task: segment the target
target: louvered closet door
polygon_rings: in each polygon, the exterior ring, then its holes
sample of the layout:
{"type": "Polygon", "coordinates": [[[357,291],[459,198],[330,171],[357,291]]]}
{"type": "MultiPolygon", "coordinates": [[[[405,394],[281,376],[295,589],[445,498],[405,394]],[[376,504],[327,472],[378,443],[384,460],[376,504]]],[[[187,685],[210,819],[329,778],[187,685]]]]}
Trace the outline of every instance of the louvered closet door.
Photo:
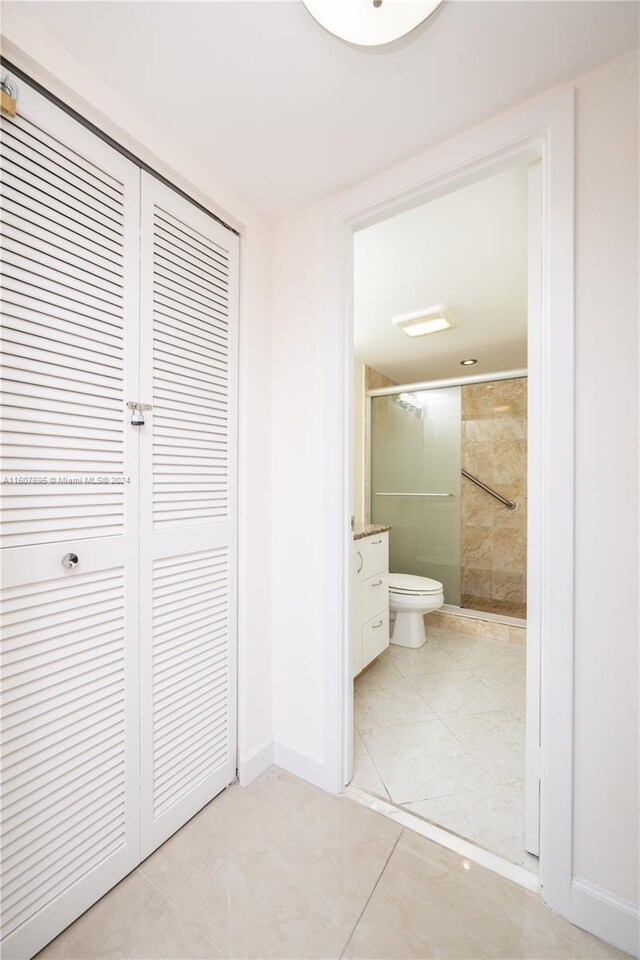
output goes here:
{"type": "Polygon", "coordinates": [[[141,398],[154,406],[141,433],[141,504],[142,842],[143,856],[153,850],[234,778],[236,769],[236,545],[237,321],[238,237],[161,184],[142,173],[141,398]]]}
{"type": "Polygon", "coordinates": [[[3,337],[2,696],[2,955],[7,958],[31,956],[138,863],[139,830],[137,434],[124,421],[125,400],[138,394],[138,309],[139,169],[21,82],[18,118],[2,120],[3,337]],[[60,561],[67,552],[78,556],[77,566],[65,570],[60,561]]]}

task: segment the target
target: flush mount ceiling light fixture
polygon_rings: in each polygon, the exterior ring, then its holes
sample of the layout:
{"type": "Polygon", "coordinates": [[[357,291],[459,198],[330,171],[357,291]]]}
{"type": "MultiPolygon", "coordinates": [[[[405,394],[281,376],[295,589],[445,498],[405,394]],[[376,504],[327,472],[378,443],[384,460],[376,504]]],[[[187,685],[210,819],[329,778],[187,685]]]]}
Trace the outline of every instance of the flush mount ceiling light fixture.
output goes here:
{"type": "Polygon", "coordinates": [[[476,364],[479,360],[470,358],[471,359],[466,359],[460,362],[461,365],[472,365],[476,364]]]}
{"type": "Polygon", "coordinates": [[[429,309],[409,314],[394,317],[391,321],[394,326],[410,337],[417,337],[449,329],[458,325],[457,319],[451,311],[441,305],[429,309]]]}
{"type": "Polygon", "coordinates": [[[335,36],[350,43],[361,46],[377,46],[386,44],[405,36],[428,18],[443,0],[303,0],[304,5],[319,24],[335,36]]]}

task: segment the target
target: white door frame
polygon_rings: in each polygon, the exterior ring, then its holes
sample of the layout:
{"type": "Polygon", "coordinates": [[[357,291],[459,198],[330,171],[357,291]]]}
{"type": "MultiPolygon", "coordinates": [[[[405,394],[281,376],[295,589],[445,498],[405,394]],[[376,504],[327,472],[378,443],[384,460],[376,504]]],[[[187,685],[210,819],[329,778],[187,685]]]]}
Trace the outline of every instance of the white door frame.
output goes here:
{"type": "Polygon", "coordinates": [[[351,764],[352,684],[348,661],[351,606],[351,536],[353,404],[353,345],[352,290],[353,234],[357,230],[492,174],[515,162],[543,158],[543,298],[541,322],[529,330],[529,376],[538,383],[539,397],[529,414],[538,424],[540,493],[538,561],[530,572],[529,601],[539,595],[542,693],[541,718],[542,774],[540,856],[544,900],[557,912],[569,916],[572,874],[573,798],[574,471],[574,89],[564,88],[439,146],[342,195],[327,208],[325,220],[325,283],[324,316],[325,356],[323,447],[326,479],[324,511],[325,561],[325,652],[324,729],[325,789],[341,793],[351,764]]]}

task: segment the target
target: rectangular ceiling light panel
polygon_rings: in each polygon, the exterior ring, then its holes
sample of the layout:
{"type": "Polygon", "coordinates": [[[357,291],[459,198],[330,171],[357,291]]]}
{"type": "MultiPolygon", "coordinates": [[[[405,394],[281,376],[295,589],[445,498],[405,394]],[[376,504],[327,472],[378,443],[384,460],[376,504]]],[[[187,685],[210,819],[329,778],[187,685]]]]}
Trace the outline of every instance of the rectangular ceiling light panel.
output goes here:
{"type": "Polygon", "coordinates": [[[429,309],[394,317],[391,321],[396,328],[412,338],[449,329],[458,325],[457,319],[449,309],[440,305],[429,309]]]}

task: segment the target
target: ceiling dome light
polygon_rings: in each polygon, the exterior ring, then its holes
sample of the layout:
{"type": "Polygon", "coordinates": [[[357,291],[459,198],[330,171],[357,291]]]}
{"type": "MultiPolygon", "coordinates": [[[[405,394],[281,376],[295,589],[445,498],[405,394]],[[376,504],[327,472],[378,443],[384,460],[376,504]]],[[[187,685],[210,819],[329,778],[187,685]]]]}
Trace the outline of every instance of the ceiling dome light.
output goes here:
{"type": "Polygon", "coordinates": [[[333,35],[353,44],[361,46],[377,46],[389,43],[409,33],[429,17],[443,0],[302,0],[305,6],[317,22],[333,35]]]}
{"type": "Polygon", "coordinates": [[[477,363],[478,361],[477,359],[469,358],[471,359],[466,359],[460,362],[461,365],[473,365],[477,363]]]}

